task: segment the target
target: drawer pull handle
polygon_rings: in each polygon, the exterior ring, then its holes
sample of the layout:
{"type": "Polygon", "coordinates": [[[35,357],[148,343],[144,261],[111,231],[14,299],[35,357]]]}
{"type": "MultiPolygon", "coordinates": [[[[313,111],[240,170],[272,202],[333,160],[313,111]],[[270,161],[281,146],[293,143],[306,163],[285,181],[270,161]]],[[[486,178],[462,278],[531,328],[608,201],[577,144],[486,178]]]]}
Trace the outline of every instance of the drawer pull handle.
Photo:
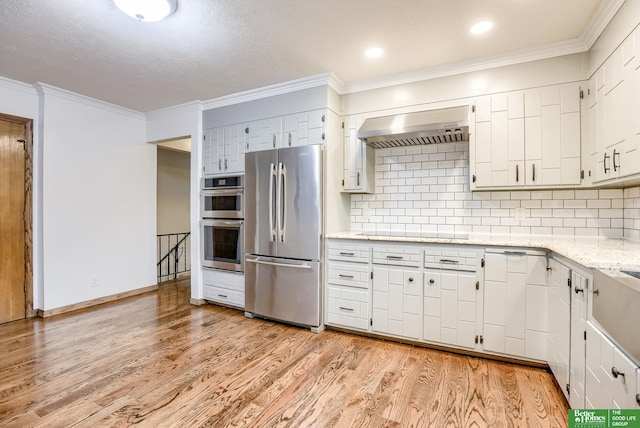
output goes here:
{"type": "Polygon", "coordinates": [[[352,252],[340,252],[339,254],[342,256],[353,256],[356,255],[352,252]]]}
{"type": "Polygon", "coordinates": [[[388,255],[385,257],[389,260],[403,260],[403,257],[401,256],[396,256],[388,255]]]}
{"type": "Polygon", "coordinates": [[[440,262],[444,264],[459,264],[459,262],[458,260],[446,259],[440,259],[440,262]]]}
{"type": "Polygon", "coordinates": [[[340,306],[339,309],[342,310],[352,312],[355,310],[353,308],[349,308],[340,306]]]}
{"type": "Polygon", "coordinates": [[[224,298],[228,298],[228,297],[227,295],[219,294],[218,293],[218,297],[224,298]]]}
{"type": "Polygon", "coordinates": [[[612,367],[611,372],[614,378],[619,378],[617,377],[621,376],[626,379],[624,373],[619,371],[616,367],[612,367]]]}
{"type": "Polygon", "coordinates": [[[575,294],[582,293],[584,293],[584,289],[580,288],[577,286],[576,285],[574,289],[575,293],[575,294]]]}
{"type": "Polygon", "coordinates": [[[339,274],[339,277],[342,278],[349,279],[353,279],[354,277],[353,275],[349,275],[339,274]]]}

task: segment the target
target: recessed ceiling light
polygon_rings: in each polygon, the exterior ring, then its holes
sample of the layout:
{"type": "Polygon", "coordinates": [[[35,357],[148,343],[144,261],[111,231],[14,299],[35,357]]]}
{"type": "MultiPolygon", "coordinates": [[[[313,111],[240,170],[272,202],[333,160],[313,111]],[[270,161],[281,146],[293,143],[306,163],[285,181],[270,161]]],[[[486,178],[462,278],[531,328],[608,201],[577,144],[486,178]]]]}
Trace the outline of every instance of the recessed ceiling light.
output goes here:
{"type": "Polygon", "coordinates": [[[143,22],[156,22],[165,18],[174,12],[177,6],[177,0],[113,0],[117,7],[128,16],[143,22]]]}
{"type": "Polygon", "coordinates": [[[484,33],[488,31],[493,27],[493,23],[490,21],[483,21],[473,25],[470,29],[471,34],[480,34],[484,33]]]}
{"type": "Polygon", "coordinates": [[[372,47],[374,48],[370,48],[365,51],[365,56],[369,58],[377,58],[382,56],[384,52],[382,48],[376,47],[372,47]]]}

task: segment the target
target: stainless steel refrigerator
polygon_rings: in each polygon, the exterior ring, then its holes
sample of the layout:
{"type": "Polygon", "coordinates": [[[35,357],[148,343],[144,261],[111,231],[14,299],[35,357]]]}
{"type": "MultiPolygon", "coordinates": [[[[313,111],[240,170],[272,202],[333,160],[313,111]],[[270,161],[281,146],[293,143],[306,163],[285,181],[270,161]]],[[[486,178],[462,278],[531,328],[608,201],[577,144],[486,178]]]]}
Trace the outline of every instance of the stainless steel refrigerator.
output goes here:
{"type": "Polygon", "coordinates": [[[320,261],[322,253],[322,195],[323,147],[316,145],[246,153],[245,159],[245,308],[248,316],[257,315],[315,328],[321,327],[321,304],[320,261]]]}

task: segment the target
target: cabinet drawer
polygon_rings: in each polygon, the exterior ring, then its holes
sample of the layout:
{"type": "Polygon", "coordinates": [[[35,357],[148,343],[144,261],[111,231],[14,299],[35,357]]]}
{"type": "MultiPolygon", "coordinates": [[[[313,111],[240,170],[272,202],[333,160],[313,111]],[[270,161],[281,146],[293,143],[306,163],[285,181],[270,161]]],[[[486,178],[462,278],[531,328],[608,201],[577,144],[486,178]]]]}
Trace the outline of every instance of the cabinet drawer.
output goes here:
{"type": "Polygon", "coordinates": [[[352,263],[341,263],[332,261],[328,263],[328,283],[338,285],[349,286],[367,289],[369,288],[369,277],[370,275],[368,265],[352,263]]]}
{"type": "Polygon", "coordinates": [[[203,268],[202,270],[203,286],[214,286],[220,288],[232,290],[238,292],[244,293],[245,287],[243,274],[212,269],[203,268]]]}
{"type": "Polygon", "coordinates": [[[216,302],[227,304],[239,307],[244,308],[244,304],[245,300],[244,292],[237,291],[214,286],[205,285],[203,288],[204,296],[205,300],[210,300],[216,302]]]}
{"type": "Polygon", "coordinates": [[[425,250],[424,265],[427,268],[445,269],[463,271],[476,271],[478,254],[476,252],[459,249],[433,248],[428,248],[425,250]]]}
{"type": "Polygon", "coordinates": [[[352,262],[367,263],[369,262],[369,247],[364,245],[360,245],[353,243],[342,243],[330,242],[328,245],[328,256],[329,260],[348,261],[352,262]]]}
{"type": "Polygon", "coordinates": [[[419,267],[420,263],[421,250],[417,249],[409,248],[374,248],[372,252],[373,256],[373,263],[377,264],[397,266],[419,267]]]}
{"type": "Polygon", "coordinates": [[[327,290],[328,294],[327,324],[344,326],[364,330],[368,330],[369,324],[369,292],[346,287],[334,286],[328,286],[327,290]]]}

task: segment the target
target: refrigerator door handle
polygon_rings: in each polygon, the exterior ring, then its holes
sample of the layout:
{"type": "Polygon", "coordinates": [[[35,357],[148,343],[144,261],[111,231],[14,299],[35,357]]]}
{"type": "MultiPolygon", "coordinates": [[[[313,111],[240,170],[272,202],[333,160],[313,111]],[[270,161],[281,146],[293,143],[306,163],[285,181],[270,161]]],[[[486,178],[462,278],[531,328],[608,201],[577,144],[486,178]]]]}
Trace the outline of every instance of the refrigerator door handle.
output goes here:
{"type": "Polygon", "coordinates": [[[286,169],[284,163],[280,163],[280,190],[281,194],[280,201],[280,222],[279,227],[280,241],[285,243],[286,220],[285,216],[287,204],[286,173],[286,169]]]}
{"type": "Polygon", "coordinates": [[[269,214],[270,236],[270,242],[276,241],[276,233],[274,217],[274,186],[276,179],[276,167],[274,163],[271,163],[270,166],[269,191],[269,214]]]}
{"type": "Polygon", "coordinates": [[[312,270],[312,267],[306,264],[299,265],[295,264],[280,263],[260,260],[261,259],[248,259],[248,257],[245,261],[249,263],[261,264],[279,267],[282,267],[298,269],[312,270]]]}

